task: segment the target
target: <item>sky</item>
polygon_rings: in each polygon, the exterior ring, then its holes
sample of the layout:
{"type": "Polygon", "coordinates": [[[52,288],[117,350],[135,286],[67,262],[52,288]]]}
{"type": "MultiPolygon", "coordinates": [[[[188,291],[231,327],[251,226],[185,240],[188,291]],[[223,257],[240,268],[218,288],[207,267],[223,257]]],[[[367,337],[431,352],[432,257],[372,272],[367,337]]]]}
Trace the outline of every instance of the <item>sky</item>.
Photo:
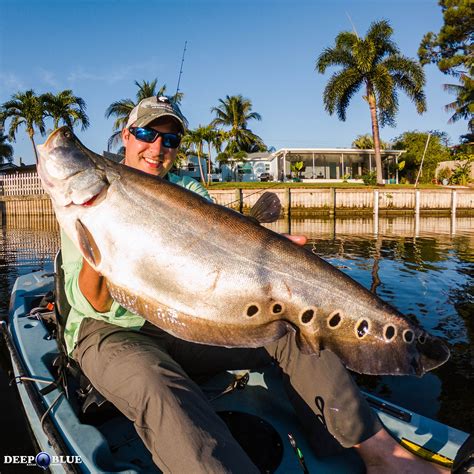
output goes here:
{"type": "MultiPolygon", "coordinates": [[[[33,89],[37,94],[70,89],[85,100],[91,125],[85,132],[76,129],[77,135],[86,146],[99,154],[105,149],[113,127],[113,118],[105,119],[105,110],[114,101],[127,98],[135,100],[137,89],[134,82],[157,78],[159,85],[166,84],[168,93],[173,95],[176,90],[185,40],[187,44],[180,84],[184,97],[181,107],[192,128],[209,124],[214,117],[210,110],[228,95],[240,94],[252,101],[253,110],[262,116],[262,121],[249,121],[249,128],[275,149],[287,147],[349,147],[356,136],[371,132],[369,109],[361,92],[352,98],[345,123],[326,112],[322,100],[324,88],[334,68],[322,75],[315,72],[315,61],[324,48],[332,46],[338,32],[354,30],[364,36],[372,22],[387,18],[394,29],[393,38],[404,56],[416,58],[419,43],[427,31],[438,32],[443,23],[441,10],[436,0],[141,0],[0,0],[0,104],[10,99],[14,93],[33,89]]],[[[466,121],[448,125],[449,114],[442,107],[455,99],[442,88],[444,83],[455,82],[453,78],[442,74],[435,65],[425,66],[428,111],[422,115],[417,114],[415,107],[403,93],[399,93],[399,109],[395,126],[381,129],[381,138],[386,142],[409,130],[438,130],[447,132],[453,144],[467,131],[466,121]]],[[[33,152],[24,128],[20,128],[13,146],[15,162],[34,163],[33,152]]],[[[37,144],[45,140],[38,135],[37,144]]]]}

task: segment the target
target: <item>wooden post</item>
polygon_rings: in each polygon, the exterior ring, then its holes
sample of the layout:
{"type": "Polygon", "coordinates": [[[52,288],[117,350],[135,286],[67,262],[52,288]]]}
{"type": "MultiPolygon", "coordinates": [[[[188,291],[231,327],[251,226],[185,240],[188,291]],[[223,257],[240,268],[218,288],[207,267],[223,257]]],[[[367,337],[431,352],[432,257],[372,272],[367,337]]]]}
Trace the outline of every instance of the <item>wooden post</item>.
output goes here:
{"type": "Polygon", "coordinates": [[[236,200],[238,204],[237,208],[240,213],[243,213],[243,193],[241,188],[239,188],[235,190],[235,200],[236,200]]]}
{"type": "Polygon", "coordinates": [[[451,196],[451,214],[455,216],[456,215],[457,203],[457,196],[456,189],[452,189],[451,196]]]}
{"type": "Polygon", "coordinates": [[[336,189],[337,188],[333,187],[331,188],[330,189],[330,195],[329,212],[330,216],[335,216],[336,212],[336,189]]]}
{"type": "Polygon", "coordinates": [[[373,200],[373,211],[374,217],[373,215],[374,227],[374,234],[378,236],[379,228],[379,191],[378,189],[374,189],[373,200]]]}

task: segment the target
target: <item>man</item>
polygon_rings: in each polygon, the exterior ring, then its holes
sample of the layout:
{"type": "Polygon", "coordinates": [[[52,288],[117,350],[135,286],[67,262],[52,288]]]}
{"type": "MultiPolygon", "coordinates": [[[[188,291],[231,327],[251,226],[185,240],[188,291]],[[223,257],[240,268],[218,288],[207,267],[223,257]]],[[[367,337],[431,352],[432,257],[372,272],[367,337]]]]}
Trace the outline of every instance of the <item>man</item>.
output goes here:
{"type": "MultiPolygon", "coordinates": [[[[400,447],[385,431],[337,357],[329,351],[322,351],[320,357],[301,354],[297,347],[293,333],[259,349],[229,349],[191,343],[177,339],[121,307],[110,296],[105,279],[87,263],[66,236],[62,235],[63,264],[66,293],[72,309],[69,315],[65,333],[67,347],[93,385],[125,415],[133,421],[138,433],[152,454],[154,462],[165,472],[180,473],[259,472],[231,434],[226,425],[214,411],[195,381],[229,369],[250,369],[273,363],[279,364],[287,394],[298,416],[307,429],[310,442],[327,453],[337,451],[341,446],[357,448],[367,466],[367,472],[442,472],[434,466],[424,463],[400,447]]],[[[163,97],[149,97],[134,108],[122,133],[125,150],[125,165],[162,178],[189,189],[209,199],[207,191],[192,179],[179,177],[169,172],[175,161],[181,136],[186,130],[186,121],[178,109],[163,97]]],[[[289,237],[297,243],[305,243],[303,237],[289,237]]]]}

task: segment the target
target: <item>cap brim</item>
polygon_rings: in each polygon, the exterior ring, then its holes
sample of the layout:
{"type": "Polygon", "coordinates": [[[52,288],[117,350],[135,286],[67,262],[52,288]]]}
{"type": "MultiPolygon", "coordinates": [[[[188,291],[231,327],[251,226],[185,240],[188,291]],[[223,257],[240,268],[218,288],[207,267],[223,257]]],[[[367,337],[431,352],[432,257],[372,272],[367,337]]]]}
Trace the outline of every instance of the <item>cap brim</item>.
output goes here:
{"type": "Polygon", "coordinates": [[[143,127],[148,125],[157,119],[165,116],[172,117],[179,124],[181,128],[181,132],[184,133],[186,129],[185,125],[182,119],[178,115],[171,113],[167,111],[161,111],[163,112],[151,113],[139,118],[132,124],[128,125],[130,126],[132,125],[138,127],[143,127]]]}

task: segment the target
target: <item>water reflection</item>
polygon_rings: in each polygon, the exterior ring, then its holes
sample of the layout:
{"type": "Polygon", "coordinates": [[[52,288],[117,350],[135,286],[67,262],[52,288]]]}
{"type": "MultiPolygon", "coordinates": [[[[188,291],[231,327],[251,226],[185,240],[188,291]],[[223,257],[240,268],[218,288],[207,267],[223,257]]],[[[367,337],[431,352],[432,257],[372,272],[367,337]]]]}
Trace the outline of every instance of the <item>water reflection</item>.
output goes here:
{"type": "MultiPolygon", "coordinates": [[[[311,241],[308,247],[404,313],[417,320],[431,332],[447,340],[452,348],[452,358],[443,366],[420,379],[413,377],[378,377],[356,376],[362,385],[404,406],[467,431],[474,431],[474,411],[471,406],[474,389],[474,216],[458,216],[453,224],[450,216],[420,216],[418,220],[409,215],[380,216],[375,224],[372,216],[362,215],[353,217],[339,217],[332,219],[322,216],[282,220],[267,226],[276,231],[307,235],[311,241]]],[[[53,217],[25,217],[9,218],[3,223],[0,238],[0,314],[5,314],[12,285],[17,276],[42,267],[52,259],[59,245],[58,227],[53,217]]]]}

